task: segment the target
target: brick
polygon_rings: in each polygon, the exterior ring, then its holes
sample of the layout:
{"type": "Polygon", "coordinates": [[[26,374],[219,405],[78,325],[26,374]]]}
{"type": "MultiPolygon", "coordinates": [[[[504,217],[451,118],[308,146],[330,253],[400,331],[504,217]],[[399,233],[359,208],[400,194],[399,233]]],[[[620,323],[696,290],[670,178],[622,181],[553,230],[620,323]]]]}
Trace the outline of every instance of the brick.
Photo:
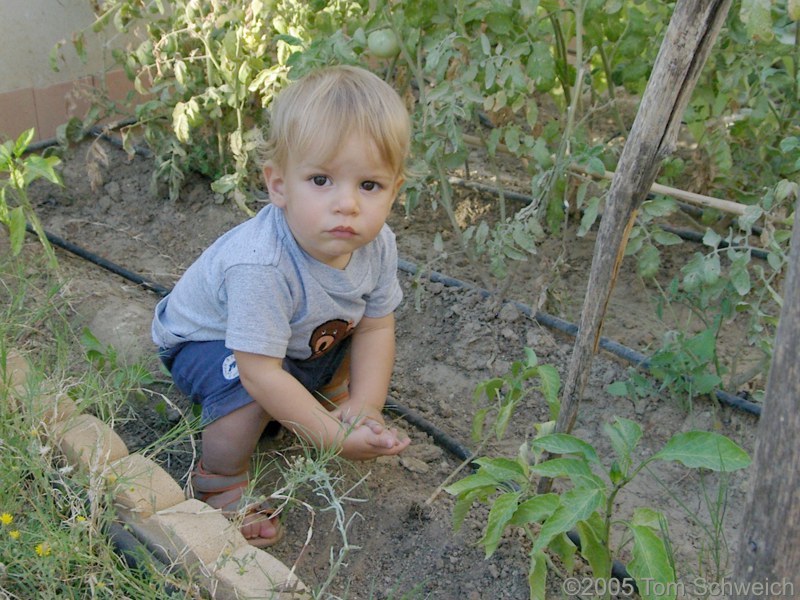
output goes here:
{"type": "MultiPolygon", "coordinates": [[[[37,128],[37,119],[33,88],[24,88],[0,94],[0,142],[9,139],[15,139],[24,131],[31,128],[37,128]]],[[[34,140],[41,139],[38,135],[34,140]]]]}
{"type": "Polygon", "coordinates": [[[70,418],[78,413],[78,408],[74,401],[65,394],[61,392],[49,394],[38,394],[32,397],[28,404],[29,415],[36,421],[44,422],[46,426],[51,427],[70,418]]]}
{"type": "Polygon", "coordinates": [[[9,391],[21,395],[24,393],[24,388],[30,373],[30,366],[26,359],[15,350],[11,349],[6,352],[6,363],[0,371],[0,392],[9,391]]]}
{"type": "Polygon", "coordinates": [[[291,571],[285,564],[267,552],[248,546],[238,548],[218,563],[219,567],[212,574],[217,583],[211,586],[214,598],[220,600],[238,600],[242,598],[269,598],[275,600],[292,600],[311,599],[311,595],[306,587],[291,571]]]}
{"type": "Polygon", "coordinates": [[[148,517],[158,511],[172,507],[185,501],[183,491],[176,481],[159,465],[151,459],[138,454],[130,454],[112,463],[107,476],[120,517],[127,522],[148,517]]]}
{"type": "Polygon", "coordinates": [[[249,545],[236,526],[226,519],[219,511],[196,499],[190,499],[168,509],[159,511],[146,519],[134,521],[128,524],[137,537],[151,548],[157,548],[166,553],[170,560],[190,574],[201,579],[204,586],[215,600],[240,600],[244,598],[282,600],[306,600],[311,598],[304,584],[279,560],[266,552],[249,545]]]}
{"type": "Polygon", "coordinates": [[[164,510],[158,511],[148,518],[129,523],[135,534],[149,546],[162,548],[174,562],[181,564],[190,570],[193,563],[200,563],[204,566],[213,565],[221,558],[228,555],[239,547],[247,545],[247,541],[235,526],[223,516],[221,512],[196,499],[191,499],[164,510]]]}
{"type": "Polygon", "coordinates": [[[55,439],[61,451],[65,456],[70,464],[81,467],[90,468],[100,465],[104,466],[127,455],[128,450],[121,438],[106,424],[93,415],[75,415],[74,417],[56,424],[54,429],[55,439]]]}
{"type": "Polygon", "coordinates": [[[83,118],[88,110],[90,105],[85,93],[80,90],[90,87],[92,80],[90,76],[73,81],[55,84],[46,87],[33,89],[36,109],[37,131],[39,139],[49,139],[55,137],[57,128],[68,121],[70,117],[75,116],[83,118]]]}

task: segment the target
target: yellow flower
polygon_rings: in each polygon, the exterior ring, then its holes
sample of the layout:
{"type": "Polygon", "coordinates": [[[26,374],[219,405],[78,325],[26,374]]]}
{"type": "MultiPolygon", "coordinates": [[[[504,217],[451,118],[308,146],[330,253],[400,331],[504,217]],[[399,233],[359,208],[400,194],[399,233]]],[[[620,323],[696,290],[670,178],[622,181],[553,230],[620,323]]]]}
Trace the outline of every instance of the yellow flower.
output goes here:
{"type": "Polygon", "coordinates": [[[35,551],[37,555],[41,557],[45,556],[49,556],[51,553],[51,549],[48,543],[40,543],[35,547],[35,551]]]}
{"type": "Polygon", "coordinates": [[[9,525],[13,520],[13,516],[6,512],[1,514],[0,517],[0,523],[2,523],[2,525],[9,525]]]}
{"type": "Polygon", "coordinates": [[[15,540],[19,539],[20,535],[20,532],[17,530],[11,530],[13,531],[9,531],[9,535],[11,538],[15,540]]]}
{"type": "Polygon", "coordinates": [[[82,522],[86,521],[86,518],[83,516],[82,515],[78,515],[76,518],[76,519],[78,522],[82,522]]]}

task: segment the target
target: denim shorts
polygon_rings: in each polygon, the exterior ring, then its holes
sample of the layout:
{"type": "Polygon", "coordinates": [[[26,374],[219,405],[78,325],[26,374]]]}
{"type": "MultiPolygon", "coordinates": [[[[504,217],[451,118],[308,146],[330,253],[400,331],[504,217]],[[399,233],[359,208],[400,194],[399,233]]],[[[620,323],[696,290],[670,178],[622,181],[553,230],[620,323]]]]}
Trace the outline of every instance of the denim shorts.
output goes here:
{"type": "MultiPolygon", "coordinates": [[[[161,349],[159,353],[160,359],[170,372],[176,386],[194,402],[201,406],[201,423],[206,425],[254,401],[241,382],[233,352],[221,341],[186,342],[173,348],[161,349]]],[[[283,368],[292,375],[310,392],[315,393],[320,400],[330,397],[333,402],[340,401],[347,396],[350,338],[340,342],[325,354],[312,360],[295,360],[284,357],[283,368]]]]}

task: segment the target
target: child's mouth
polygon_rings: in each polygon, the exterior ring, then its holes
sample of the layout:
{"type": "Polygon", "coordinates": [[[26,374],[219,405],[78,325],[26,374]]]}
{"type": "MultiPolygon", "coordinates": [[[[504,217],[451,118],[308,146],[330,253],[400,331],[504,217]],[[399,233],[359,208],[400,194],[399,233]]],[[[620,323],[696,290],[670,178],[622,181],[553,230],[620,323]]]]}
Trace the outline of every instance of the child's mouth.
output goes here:
{"type": "Polygon", "coordinates": [[[344,238],[351,237],[355,235],[355,231],[351,228],[347,227],[337,227],[329,231],[330,234],[335,237],[340,237],[344,238]]]}

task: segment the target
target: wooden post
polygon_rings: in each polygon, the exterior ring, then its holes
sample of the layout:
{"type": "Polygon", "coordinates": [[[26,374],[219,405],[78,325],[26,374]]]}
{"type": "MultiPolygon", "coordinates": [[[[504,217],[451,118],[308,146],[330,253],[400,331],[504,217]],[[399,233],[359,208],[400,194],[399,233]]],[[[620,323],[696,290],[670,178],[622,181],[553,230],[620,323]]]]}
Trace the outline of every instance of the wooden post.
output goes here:
{"type": "MultiPolygon", "coordinates": [[[[754,462],[751,468],[753,483],[749,492],[735,575],[738,586],[732,587],[730,596],[738,598],[797,597],[800,593],[800,453],[798,438],[800,433],[800,290],[800,227],[795,219],[792,236],[787,277],[783,292],[783,303],[763,409],[757,433],[754,462]]],[[[799,201],[795,209],[795,217],[800,207],[799,201]]]]}
{"type": "MultiPolygon", "coordinates": [[[[676,5],[630,133],[611,184],[599,230],[579,327],[563,390],[561,411],[556,426],[558,432],[570,432],[576,420],[580,399],[588,378],[592,359],[600,337],[603,319],[635,214],[650,189],[662,161],[674,151],[681,119],[701,71],[730,7],[731,0],[679,0],[676,5]]],[[[550,484],[543,481],[539,489],[546,489],[550,484]]]]}

